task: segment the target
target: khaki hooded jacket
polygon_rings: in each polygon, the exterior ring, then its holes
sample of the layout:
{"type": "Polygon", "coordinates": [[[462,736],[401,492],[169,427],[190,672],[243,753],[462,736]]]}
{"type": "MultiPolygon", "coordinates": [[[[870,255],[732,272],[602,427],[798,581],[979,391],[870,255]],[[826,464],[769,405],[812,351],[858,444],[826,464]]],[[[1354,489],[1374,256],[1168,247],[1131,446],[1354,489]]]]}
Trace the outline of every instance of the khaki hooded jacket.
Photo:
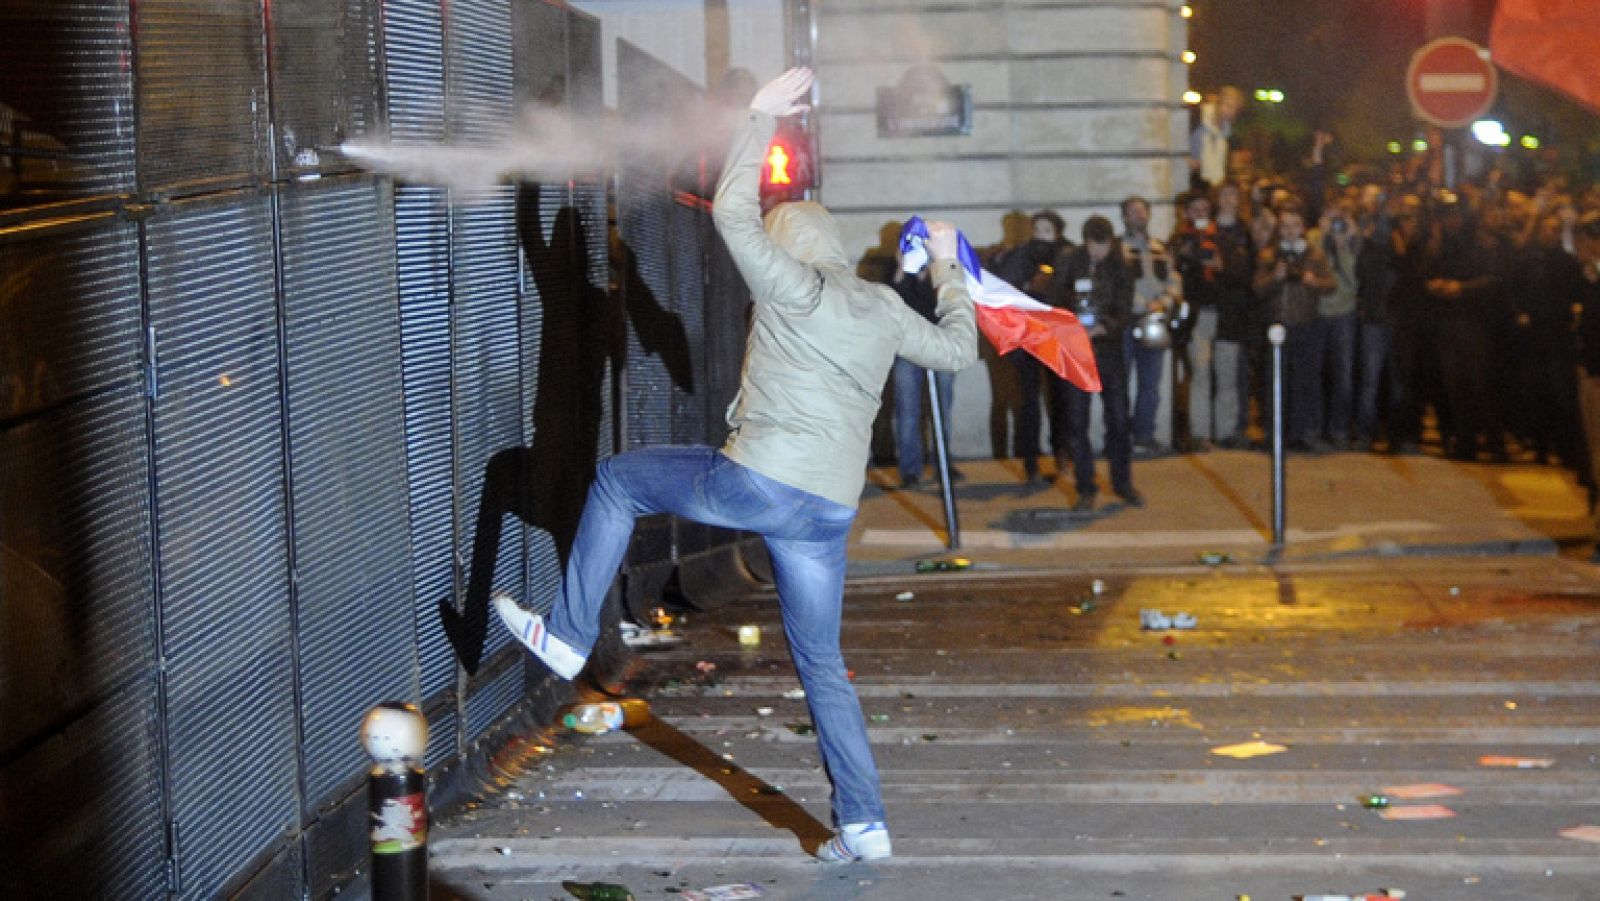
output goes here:
{"type": "Polygon", "coordinates": [[[714,221],[754,298],[754,315],[748,337],[739,391],[726,414],[732,432],[722,450],[729,458],[774,480],[853,508],[858,504],[869,454],[870,432],[895,355],[927,368],[954,372],[972,363],[978,355],[974,309],[959,262],[944,259],[930,264],[938,298],[936,326],[910,309],[889,287],[864,281],[852,273],[835,223],[823,205],[807,202],[781,204],[761,219],[758,184],[764,156],[777,125],[773,116],[747,110],[732,142],[714,200],[714,221]]]}

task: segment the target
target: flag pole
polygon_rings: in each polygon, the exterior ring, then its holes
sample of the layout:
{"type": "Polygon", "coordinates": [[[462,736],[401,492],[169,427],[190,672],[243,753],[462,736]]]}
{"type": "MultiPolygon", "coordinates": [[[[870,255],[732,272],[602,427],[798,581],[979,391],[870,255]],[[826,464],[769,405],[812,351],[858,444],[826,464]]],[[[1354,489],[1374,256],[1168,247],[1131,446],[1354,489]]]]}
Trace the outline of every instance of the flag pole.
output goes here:
{"type": "Polygon", "coordinates": [[[949,451],[945,438],[944,419],[935,371],[925,370],[933,428],[933,436],[947,528],[947,548],[953,550],[960,549],[959,524],[952,484],[949,451]]]}

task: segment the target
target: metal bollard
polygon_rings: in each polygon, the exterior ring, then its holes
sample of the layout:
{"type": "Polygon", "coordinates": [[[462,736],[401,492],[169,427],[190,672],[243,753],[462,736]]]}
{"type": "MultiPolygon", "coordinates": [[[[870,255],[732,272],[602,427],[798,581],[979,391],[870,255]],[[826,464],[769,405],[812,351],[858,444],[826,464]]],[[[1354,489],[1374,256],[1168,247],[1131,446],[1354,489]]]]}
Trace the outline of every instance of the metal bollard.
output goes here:
{"type": "Polygon", "coordinates": [[[1272,516],[1273,546],[1277,549],[1283,548],[1285,543],[1286,500],[1285,491],[1284,395],[1284,372],[1282,347],[1286,339],[1286,327],[1280,323],[1275,323],[1269,327],[1267,335],[1271,347],[1272,383],[1272,432],[1271,441],[1272,463],[1272,516]]]}
{"type": "Polygon", "coordinates": [[[960,549],[960,537],[959,524],[950,472],[949,451],[945,441],[942,407],[935,372],[931,369],[925,371],[932,417],[933,435],[947,527],[947,548],[960,549]]]}
{"type": "Polygon", "coordinates": [[[373,901],[428,901],[428,884],[426,776],[422,761],[427,747],[427,722],[415,705],[398,702],[384,702],[368,712],[361,726],[361,742],[374,763],[369,775],[369,818],[373,901]]]}

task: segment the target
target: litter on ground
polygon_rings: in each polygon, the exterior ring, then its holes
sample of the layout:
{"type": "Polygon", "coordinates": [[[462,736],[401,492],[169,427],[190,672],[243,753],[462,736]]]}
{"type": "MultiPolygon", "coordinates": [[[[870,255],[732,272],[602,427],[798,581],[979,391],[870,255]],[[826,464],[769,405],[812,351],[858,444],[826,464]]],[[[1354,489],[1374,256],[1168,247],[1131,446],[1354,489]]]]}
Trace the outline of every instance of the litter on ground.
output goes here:
{"type": "Polygon", "coordinates": [[[1386,820],[1394,820],[1401,821],[1439,819],[1452,817],[1456,814],[1451,808],[1441,805],[1428,805],[1392,806],[1380,812],[1380,817],[1386,820]]]}
{"type": "Polygon", "coordinates": [[[1600,826],[1590,825],[1581,825],[1559,831],[1559,835],[1566,838],[1595,843],[1600,843],[1600,826]]]}
{"type": "Polygon", "coordinates": [[[697,890],[686,890],[680,895],[688,901],[748,901],[764,897],[765,893],[761,887],[752,883],[742,883],[715,886],[697,890]]]}
{"type": "Polygon", "coordinates": [[[1211,754],[1238,759],[1245,759],[1281,753],[1287,750],[1286,746],[1271,743],[1260,740],[1224,746],[1211,749],[1211,754]]]}
{"type": "Polygon", "coordinates": [[[1422,783],[1387,787],[1381,790],[1383,794],[1398,800],[1416,800],[1440,797],[1454,796],[1464,794],[1461,789],[1443,783],[1422,783]]]}
{"type": "Polygon", "coordinates": [[[1543,758],[1497,755],[1486,755],[1480,757],[1478,762],[1480,766],[1502,768],[1531,769],[1547,769],[1555,766],[1555,760],[1551,758],[1543,758]]]}

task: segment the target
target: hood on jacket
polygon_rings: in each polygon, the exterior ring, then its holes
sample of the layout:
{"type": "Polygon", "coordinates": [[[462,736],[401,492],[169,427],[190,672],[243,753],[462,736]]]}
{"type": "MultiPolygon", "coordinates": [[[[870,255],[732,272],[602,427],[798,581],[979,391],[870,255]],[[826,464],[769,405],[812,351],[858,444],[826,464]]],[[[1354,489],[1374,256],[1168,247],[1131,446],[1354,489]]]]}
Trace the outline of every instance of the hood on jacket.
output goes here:
{"type": "Polygon", "coordinates": [[[815,201],[781,203],[766,214],[764,228],[775,244],[799,262],[812,265],[827,264],[848,268],[848,262],[835,221],[825,207],[815,201]]]}

